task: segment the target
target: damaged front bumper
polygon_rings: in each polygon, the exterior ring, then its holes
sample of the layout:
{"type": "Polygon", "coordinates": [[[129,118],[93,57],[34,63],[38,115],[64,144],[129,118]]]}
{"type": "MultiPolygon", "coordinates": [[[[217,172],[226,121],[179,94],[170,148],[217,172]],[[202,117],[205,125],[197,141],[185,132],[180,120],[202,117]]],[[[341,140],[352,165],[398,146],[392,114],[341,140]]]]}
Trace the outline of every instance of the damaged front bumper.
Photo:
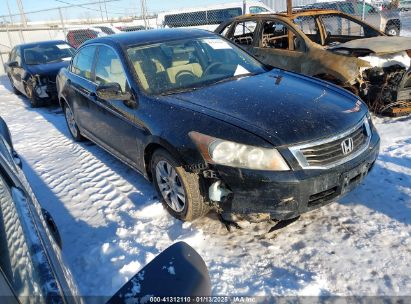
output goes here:
{"type": "Polygon", "coordinates": [[[363,71],[363,81],[360,87],[360,95],[366,102],[371,110],[376,113],[386,114],[394,116],[410,113],[411,111],[411,68],[407,70],[402,65],[394,65],[386,67],[376,67],[363,71]]]}
{"type": "Polygon", "coordinates": [[[33,94],[35,94],[35,98],[42,101],[53,101],[57,99],[57,95],[56,82],[51,80],[46,77],[41,77],[38,75],[34,75],[36,76],[32,76],[29,82],[33,88],[33,94]]]}
{"type": "Polygon", "coordinates": [[[270,214],[272,219],[283,220],[293,218],[301,214],[320,207],[333,201],[359,184],[372,168],[378,155],[380,139],[376,131],[372,136],[368,147],[363,153],[347,162],[329,169],[299,169],[290,171],[278,172],[250,170],[221,166],[216,166],[215,168],[221,180],[231,192],[219,205],[224,212],[242,214],[250,214],[261,213],[270,214]]]}

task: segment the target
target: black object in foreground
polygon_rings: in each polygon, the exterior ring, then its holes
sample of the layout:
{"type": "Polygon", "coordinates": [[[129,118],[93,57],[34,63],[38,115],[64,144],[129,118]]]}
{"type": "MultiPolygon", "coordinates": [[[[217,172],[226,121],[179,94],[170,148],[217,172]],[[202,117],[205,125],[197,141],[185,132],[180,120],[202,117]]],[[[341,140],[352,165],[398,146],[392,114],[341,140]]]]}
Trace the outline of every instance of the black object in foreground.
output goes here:
{"type": "Polygon", "coordinates": [[[142,300],[149,303],[151,297],[182,297],[209,296],[211,293],[211,284],[206,265],[199,254],[192,248],[184,242],[178,242],[169,247],[157,256],[153,261],[148,264],[121,288],[106,304],[123,303],[135,300],[138,304],[142,300]]]}

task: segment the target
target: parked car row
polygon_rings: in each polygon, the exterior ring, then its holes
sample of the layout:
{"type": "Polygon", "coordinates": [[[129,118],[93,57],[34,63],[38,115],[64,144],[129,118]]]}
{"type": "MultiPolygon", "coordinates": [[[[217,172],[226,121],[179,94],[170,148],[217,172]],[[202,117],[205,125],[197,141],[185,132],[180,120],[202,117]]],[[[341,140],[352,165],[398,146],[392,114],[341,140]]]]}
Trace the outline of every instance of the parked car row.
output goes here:
{"type": "Polygon", "coordinates": [[[143,26],[121,26],[117,27],[111,26],[95,26],[93,27],[75,29],[69,30],[66,36],[67,42],[74,48],[78,48],[81,44],[90,39],[96,38],[119,33],[124,32],[129,32],[142,30],[149,29],[153,28],[146,28],[143,26]]]}

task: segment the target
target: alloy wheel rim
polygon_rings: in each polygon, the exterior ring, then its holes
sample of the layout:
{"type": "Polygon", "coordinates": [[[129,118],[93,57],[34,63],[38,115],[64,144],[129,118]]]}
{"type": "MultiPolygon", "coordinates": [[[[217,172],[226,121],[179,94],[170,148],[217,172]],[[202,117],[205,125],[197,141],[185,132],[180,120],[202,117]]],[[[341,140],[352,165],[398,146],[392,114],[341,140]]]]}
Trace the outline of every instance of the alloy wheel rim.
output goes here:
{"type": "Polygon", "coordinates": [[[67,106],[65,111],[67,123],[71,133],[75,137],[77,136],[77,132],[76,123],[74,119],[74,116],[70,108],[67,106]]]}
{"type": "Polygon", "coordinates": [[[394,29],[390,29],[392,30],[389,30],[388,34],[394,36],[398,35],[397,34],[397,31],[394,29]]]}
{"type": "Polygon", "coordinates": [[[182,212],[185,206],[186,201],[186,197],[185,192],[180,179],[174,167],[166,161],[163,160],[158,162],[155,169],[156,174],[156,178],[157,184],[164,199],[168,206],[174,211],[178,213],[182,212]]]}

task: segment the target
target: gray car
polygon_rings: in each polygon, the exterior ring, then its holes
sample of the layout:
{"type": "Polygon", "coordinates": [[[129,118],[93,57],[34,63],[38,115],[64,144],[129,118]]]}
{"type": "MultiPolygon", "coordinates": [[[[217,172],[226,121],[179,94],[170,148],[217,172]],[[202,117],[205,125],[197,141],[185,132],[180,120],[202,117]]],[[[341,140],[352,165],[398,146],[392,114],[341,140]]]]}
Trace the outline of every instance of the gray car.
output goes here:
{"type": "MultiPolygon", "coordinates": [[[[307,6],[303,7],[303,9],[332,9],[341,11],[347,14],[353,15],[361,19],[364,17],[364,21],[390,36],[399,36],[401,28],[401,24],[399,10],[393,10],[395,9],[381,11],[376,7],[366,2],[364,7],[362,2],[352,1],[334,1],[332,2],[324,2],[312,4],[307,6]]],[[[411,1],[402,1],[404,4],[408,2],[411,7],[411,1]]]]}

